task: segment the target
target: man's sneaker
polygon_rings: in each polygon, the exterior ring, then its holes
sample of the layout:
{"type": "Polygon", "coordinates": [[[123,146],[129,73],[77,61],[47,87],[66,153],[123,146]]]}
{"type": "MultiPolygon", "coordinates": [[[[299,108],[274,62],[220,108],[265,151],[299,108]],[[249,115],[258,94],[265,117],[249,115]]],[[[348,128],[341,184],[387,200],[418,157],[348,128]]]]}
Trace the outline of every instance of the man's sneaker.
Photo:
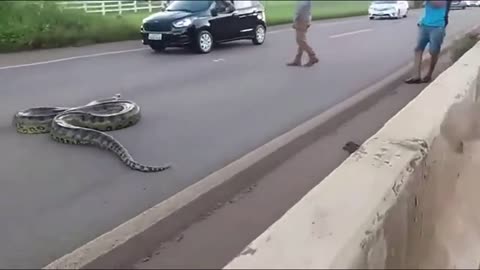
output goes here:
{"type": "Polygon", "coordinates": [[[313,58],[311,58],[304,66],[306,67],[310,67],[314,65],[319,62],[319,59],[315,57],[313,58]]]}

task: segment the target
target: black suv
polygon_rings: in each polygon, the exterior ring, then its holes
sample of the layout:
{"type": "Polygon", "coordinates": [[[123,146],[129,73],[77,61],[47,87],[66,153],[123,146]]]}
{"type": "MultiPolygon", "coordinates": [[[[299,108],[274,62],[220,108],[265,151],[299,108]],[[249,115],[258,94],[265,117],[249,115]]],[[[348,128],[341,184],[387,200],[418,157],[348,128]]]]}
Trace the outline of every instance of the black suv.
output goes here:
{"type": "Polygon", "coordinates": [[[256,46],[264,43],[266,32],[265,10],[263,5],[257,0],[238,0],[234,1],[228,0],[177,0],[171,2],[165,10],[161,12],[153,14],[143,20],[141,28],[142,40],[144,45],[149,45],[154,51],[162,51],[167,47],[179,47],[188,46],[200,53],[209,53],[215,43],[246,39],[252,40],[256,46]]]}

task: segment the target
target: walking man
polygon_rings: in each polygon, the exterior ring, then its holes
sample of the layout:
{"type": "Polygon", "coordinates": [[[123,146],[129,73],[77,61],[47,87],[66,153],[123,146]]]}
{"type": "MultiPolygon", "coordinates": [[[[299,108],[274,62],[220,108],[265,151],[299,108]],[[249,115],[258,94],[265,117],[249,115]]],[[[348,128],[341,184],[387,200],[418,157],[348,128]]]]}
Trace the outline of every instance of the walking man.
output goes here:
{"type": "Polygon", "coordinates": [[[297,0],[297,6],[296,11],[294,19],[293,27],[296,33],[296,42],[298,46],[297,53],[294,60],[286,65],[291,66],[302,66],[301,60],[304,52],[306,52],[310,60],[304,65],[308,67],[315,65],[319,61],[314,52],[307,42],[307,37],[306,37],[308,29],[311,23],[311,0],[297,0]]]}
{"type": "Polygon", "coordinates": [[[415,74],[404,82],[411,84],[426,83],[430,82],[436,65],[445,35],[445,30],[448,23],[448,16],[451,4],[450,0],[427,0],[425,3],[424,13],[422,18],[418,24],[418,30],[419,28],[417,43],[415,50],[415,74]],[[425,77],[421,78],[421,69],[423,53],[427,45],[429,43],[429,50],[431,58],[429,69],[425,77]]]}

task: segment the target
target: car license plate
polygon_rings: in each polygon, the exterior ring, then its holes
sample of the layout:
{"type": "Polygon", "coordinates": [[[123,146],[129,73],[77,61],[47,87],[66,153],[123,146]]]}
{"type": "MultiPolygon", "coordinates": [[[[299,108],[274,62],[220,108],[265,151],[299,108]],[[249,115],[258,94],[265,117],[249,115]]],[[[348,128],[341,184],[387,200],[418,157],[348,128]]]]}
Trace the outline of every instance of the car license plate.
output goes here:
{"type": "Polygon", "coordinates": [[[162,40],[162,34],[154,33],[150,33],[148,36],[149,40],[162,40]]]}

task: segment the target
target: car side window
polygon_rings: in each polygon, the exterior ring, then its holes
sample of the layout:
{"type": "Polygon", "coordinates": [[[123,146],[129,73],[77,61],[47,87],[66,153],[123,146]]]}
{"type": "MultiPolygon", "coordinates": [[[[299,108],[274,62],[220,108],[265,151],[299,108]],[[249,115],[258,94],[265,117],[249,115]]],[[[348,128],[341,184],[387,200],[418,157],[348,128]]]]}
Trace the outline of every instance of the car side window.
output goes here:
{"type": "Polygon", "coordinates": [[[249,0],[237,0],[239,1],[235,1],[234,4],[236,9],[245,9],[253,7],[253,1],[249,0]]]}
{"type": "Polygon", "coordinates": [[[215,8],[217,11],[217,12],[222,14],[229,13],[233,12],[235,9],[234,5],[228,0],[216,0],[215,3],[215,8]]]}

